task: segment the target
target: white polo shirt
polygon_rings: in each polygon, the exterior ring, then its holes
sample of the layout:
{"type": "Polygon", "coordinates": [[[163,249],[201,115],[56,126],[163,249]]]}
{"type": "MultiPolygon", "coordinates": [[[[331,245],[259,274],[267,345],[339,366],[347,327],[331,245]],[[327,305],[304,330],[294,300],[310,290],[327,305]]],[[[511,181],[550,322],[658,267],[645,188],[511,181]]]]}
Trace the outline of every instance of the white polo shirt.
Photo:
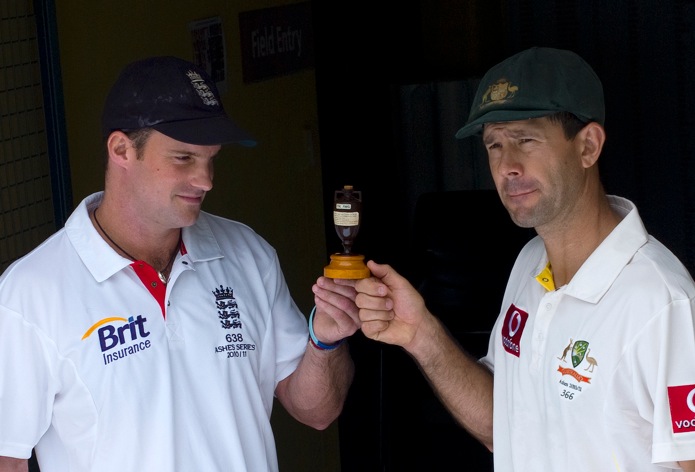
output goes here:
{"type": "Polygon", "coordinates": [[[90,222],[87,211],[101,200],[100,192],[83,200],[62,229],[8,269],[0,280],[0,455],[28,459],[35,444],[41,472],[210,471],[278,471],[276,452],[270,421],[275,386],[294,371],[307,346],[308,332],[306,321],[290,296],[274,249],[247,226],[202,212],[196,225],[183,229],[184,254],[177,255],[168,286],[144,285],[130,264],[107,245],[90,222]],[[162,288],[162,309],[152,293],[162,288]]]}
{"type": "Polygon", "coordinates": [[[677,460],[695,459],[695,323],[694,308],[695,286],[688,272],[671,252],[647,233],[634,205],[626,199],[610,197],[612,206],[625,217],[587,260],[568,284],[553,291],[546,291],[535,278],[547,265],[547,257],[542,240],[537,236],[521,251],[510,276],[499,317],[492,333],[488,353],[481,361],[494,371],[494,468],[501,471],[546,472],[566,470],[640,472],[662,472],[674,467],[677,460]]]}

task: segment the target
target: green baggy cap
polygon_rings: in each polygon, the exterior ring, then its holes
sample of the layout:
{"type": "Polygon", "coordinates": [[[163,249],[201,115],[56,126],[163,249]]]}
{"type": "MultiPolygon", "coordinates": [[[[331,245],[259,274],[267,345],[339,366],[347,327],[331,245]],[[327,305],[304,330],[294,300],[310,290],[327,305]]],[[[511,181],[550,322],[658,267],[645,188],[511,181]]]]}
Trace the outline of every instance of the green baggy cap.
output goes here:
{"type": "Polygon", "coordinates": [[[515,121],[536,118],[562,111],[571,113],[581,120],[587,122],[594,121],[604,125],[605,109],[602,84],[595,72],[581,57],[572,51],[549,48],[533,47],[512,56],[491,68],[482,79],[473,102],[467,123],[456,134],[456,138],[463,138],[481,132],[483,123],[515,121]]]}

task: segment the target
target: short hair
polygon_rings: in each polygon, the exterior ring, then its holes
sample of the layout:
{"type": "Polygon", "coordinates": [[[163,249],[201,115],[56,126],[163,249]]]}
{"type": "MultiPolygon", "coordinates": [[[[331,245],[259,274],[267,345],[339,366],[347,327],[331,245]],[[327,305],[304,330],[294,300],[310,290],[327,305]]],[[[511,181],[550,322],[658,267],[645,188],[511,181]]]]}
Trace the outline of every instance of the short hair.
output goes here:
{"type": "Polygon", "coordinates": [[[136,152],[137,159],[142,159],[142,151],[150,136],[154,130],[153,128],[141,128],[136,130],[130,131],[124,131],[128,138],[133,142],[134,148],[136,152]]]}
{"type": "Polygon", "coordinates": [[[549,121],[561,125],[566,138],[569,140],[573,140],[576,136],[588,123],[588,122],[581,120],[575,115],[569,112],[563,111],[558,112],[545,116],[549,121]]]}
{"type": "MultiPolygon", "coordinates": [[[[134,130],[121,130],[133,143],[134,148],[136,152],[137,159],[141,159],[143,149],[154,129],[152,128],[142,128],[134,130]]],[[[104,168],[107,169],[108,167],[108,151],[109,150],[105,149],[104,154],[104,168]]]]}

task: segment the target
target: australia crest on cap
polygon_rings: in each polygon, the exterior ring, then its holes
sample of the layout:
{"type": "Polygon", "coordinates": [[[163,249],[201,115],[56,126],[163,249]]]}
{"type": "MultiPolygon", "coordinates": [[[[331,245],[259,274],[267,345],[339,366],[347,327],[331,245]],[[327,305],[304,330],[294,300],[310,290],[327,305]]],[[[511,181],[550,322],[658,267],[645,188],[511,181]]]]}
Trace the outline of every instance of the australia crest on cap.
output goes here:
{"type": "Polygon", "coordinates": [[[519,89],[518,85],[513,85],[507,78],[501,78],[492,84],[490,84],[483,95],[478,109],[482,109],[490,105],[504,103],[508,100],[513,98],[519,89]]]}

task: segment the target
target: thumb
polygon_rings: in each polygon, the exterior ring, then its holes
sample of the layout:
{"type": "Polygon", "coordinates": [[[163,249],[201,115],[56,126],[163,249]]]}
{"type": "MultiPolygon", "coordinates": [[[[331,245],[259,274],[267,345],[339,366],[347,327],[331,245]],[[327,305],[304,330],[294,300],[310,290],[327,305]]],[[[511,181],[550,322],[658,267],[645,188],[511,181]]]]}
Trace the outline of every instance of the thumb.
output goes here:
{"type": "Polygon", "coordinates": [[[378,264],[375,262],[370,260],[367,264],[373,276],[379,279],[388,286],[398,286],[403,278],[388,264],[378,264]]]}
{"type": "Polygon", "coordinates": [[[389,271],[390,267],[386,264],[379,264],[373,261],[374,260],[369,260],[367,263],[368,268],[373,276],[380,279],[387,275],[389,271]]]}

